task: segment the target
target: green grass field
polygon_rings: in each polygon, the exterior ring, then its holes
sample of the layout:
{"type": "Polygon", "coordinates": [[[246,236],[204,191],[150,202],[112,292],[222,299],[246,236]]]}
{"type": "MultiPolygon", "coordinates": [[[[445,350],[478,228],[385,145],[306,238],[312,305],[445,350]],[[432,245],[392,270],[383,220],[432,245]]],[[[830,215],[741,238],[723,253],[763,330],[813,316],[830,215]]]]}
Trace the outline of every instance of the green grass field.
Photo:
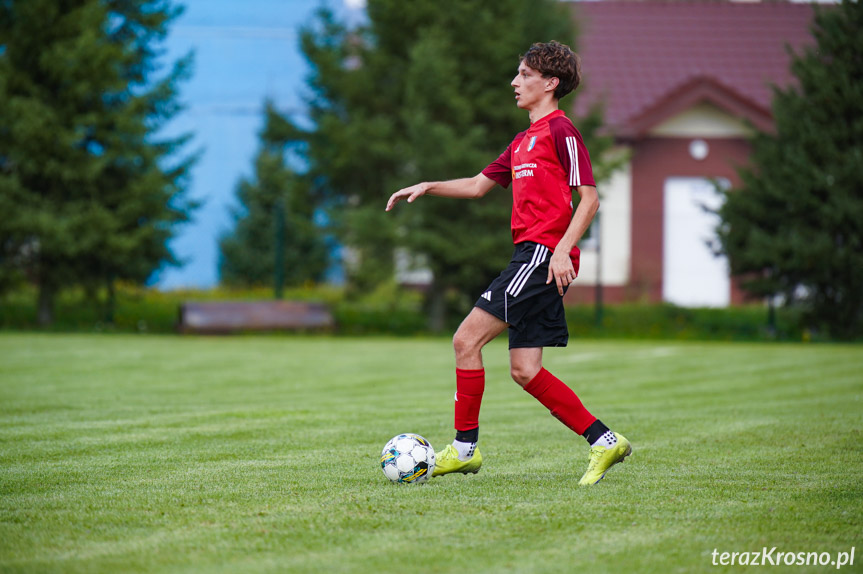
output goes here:
{"type": "MultiPolygon", "coordinates": [[[[419,432],[440,449],[452,438],[453,363],[448,339],[290,337],[182,338],[174,336],[1,334],[0,339],[0,572],[671,572],[752,571],[752,567],[713,567],[712,552],[753,552],[776,546],[776,552],[847,552],[856,547],[855,563],[841,571],[863,571],[863,347],[834,345],[573,341],[568,348],[547,350],[546,367],[573,386],[590,410],[633,441],[635,453],[594,488],[576,486],[587,462],[587,446],[509,379],[505,340],[494,341],[485,351],[488,379],[481,420],[481,441],[485,462],[479,475],[439,477],[422,486],[392,485],[383,476],[377,463],[382,445],[398,432],[419,432]]],[[[836,571],[829,565],[767,568],[797,572],[836,571]]]]}

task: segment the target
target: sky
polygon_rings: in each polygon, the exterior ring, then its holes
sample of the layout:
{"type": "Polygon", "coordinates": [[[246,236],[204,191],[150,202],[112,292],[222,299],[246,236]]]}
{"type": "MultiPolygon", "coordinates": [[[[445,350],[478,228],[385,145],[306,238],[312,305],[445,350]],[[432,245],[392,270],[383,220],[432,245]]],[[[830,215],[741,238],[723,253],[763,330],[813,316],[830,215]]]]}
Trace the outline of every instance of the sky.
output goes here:
{"type": "Polygon", "coordinates": [[[193,169],[189,197],[204,203],[194,214],[191,222],[176,228],[170,247],[183,265],[160,269],[150,280],[159,289],[208,288],[218,284],[218,239],[234,227],[230,208],[237,205],[235,191],[239,179],[252,175],[252,162],[258,147],[258,133],[263,125],[263,101],[269,97],[283,113],[302,114],[304,85],[309,69],[299,49],[299,28],[312,21],[315,11],[324,4],[348,18],[356,18],[364,6],[363,0],[180,0],[186,11],[170,27],[162,63],[169,64],[192,50],[194,54],[193,76],[180,86],[180,99],[187,108],[165,129],[165,136],[191,132],[195,136],[185,151],[200,150],[203,154],[193,169]]]}

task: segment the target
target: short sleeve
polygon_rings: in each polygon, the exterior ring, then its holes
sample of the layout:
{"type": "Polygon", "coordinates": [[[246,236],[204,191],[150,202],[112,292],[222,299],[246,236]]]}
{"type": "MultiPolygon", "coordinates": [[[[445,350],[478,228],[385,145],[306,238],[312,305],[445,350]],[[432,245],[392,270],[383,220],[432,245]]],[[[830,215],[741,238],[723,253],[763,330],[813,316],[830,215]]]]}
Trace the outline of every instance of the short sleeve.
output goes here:
{"type": "Polygon", "coordinates": [[[491,179],[506,189],[510,184],[512,180],[512,152],[513,146],[524,137],[524,131],[516,136],[514,140],[499,157],[482,171],[482,174],[491,179]]]}
{"type": "Polygon", "coordinates": [[[589,154],[581,135],[568,118],[561,117],[553,119],[549,126],[560,163],[567,176],[569,187],[574,188],[580,186],[595,186],[589,154]]]}

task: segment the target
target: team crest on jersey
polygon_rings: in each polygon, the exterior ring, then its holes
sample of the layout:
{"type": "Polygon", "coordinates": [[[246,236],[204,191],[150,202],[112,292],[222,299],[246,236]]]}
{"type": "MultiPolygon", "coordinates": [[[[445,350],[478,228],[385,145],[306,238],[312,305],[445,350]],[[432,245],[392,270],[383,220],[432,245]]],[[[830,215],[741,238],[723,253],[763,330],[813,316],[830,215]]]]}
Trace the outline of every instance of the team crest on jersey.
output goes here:
{"type": "Polygon", "coordinates": [[[532,150],[536,144],[537,136],[533,136],[531,139],[527,150],[528,152],[532,150]]]}

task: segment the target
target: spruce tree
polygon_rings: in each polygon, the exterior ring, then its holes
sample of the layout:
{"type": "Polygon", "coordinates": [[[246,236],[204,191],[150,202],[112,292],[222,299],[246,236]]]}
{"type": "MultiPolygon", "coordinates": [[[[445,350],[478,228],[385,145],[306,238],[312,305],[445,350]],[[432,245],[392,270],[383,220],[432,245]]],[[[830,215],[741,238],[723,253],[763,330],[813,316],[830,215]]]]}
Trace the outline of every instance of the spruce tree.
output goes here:
{"type": "Polygon", "coordinates": [[[220,279],[224,284],[248,286],[272,284],[279,276],[287,286],[321,281],[328,265],[327,245],[322,227],[315,222],[317,203],[311,191],[309,182],[287,164],[292,153],[291,139],[284,136],[285,123],[270,101],[265,104],[265,126],[261,134],[261,146],[254,162],[254,178],[239,181],[236,194],[241,207],[233,211],[235,228],[220,239],[220,279]]]}
{"type": "Polygon", "coordinates": [[[166,73],[161,73],[159,45],[167,33],[168,23],[181,12],[167,0],[9,0],[0,5],[0,180],[0,271],[7,287],[14,278],[33,281],[39,288],[39,322],[51,323],[54,299],[61,289],[80,285],[92,290],[105,285],[111,290],[116,279],[143,282],[159,265],[177,263],[165,242],[171,237],[173,225],[187,220],[194,205],[185,199],[188,170],[194,157],[178,155],[189,136],[159,139],[156,134],[178,110],[177,84],[188,75],[191,55],[174,63],[166,73]]]}
{"type": "Polygon", "coordinates": [[[742,186],[727,193],[727,200],[720,212],[723,223],[719,234],[723,249],[729,256],[732,273],[742,276],[744,289],[759,297],[781,296],[786,303],[804,305],[809,326],[824,329],[837,338],[849,338],[863,334],[863,4],[846,0],[837,6],[816,8],[813,29],[816,44],[793,56],[792,70],[798,84],[775,90],[772,108],[776,131],[754,136],[751,166],[741,171],[742,186]]]}

